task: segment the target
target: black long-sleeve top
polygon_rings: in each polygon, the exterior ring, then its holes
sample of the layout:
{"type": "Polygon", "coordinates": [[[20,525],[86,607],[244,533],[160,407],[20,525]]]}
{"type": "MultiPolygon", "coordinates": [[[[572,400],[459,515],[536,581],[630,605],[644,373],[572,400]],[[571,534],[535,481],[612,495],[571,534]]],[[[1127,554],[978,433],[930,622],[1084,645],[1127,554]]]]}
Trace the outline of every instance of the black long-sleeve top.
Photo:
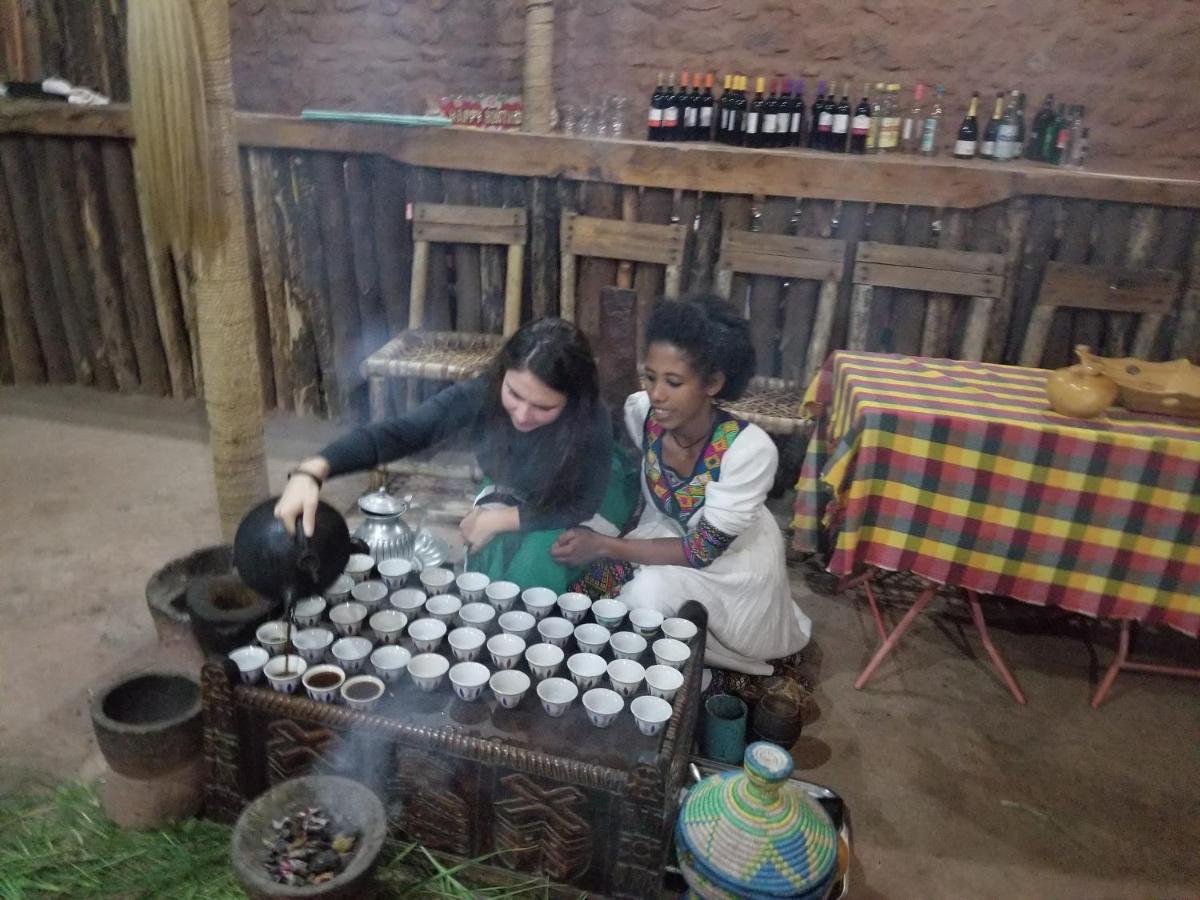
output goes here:
{"type": "Polygon", "coordinates": [[[557,464],[559,459],[547,460],[551,430],[564,425],[560,421],[526,433],[517,432],[505,416],[500,416],[505,435],[486,434],[484,408],[489,401],[486,380],[477,378],[450,386],[404,416],[357,427],[319,451],[330,464],[330,477],[372,468],[453,438],[462,439],[475,451],[481,469],[497,486],[518,498],[521,528],[524,532],[564,528],[587,521],[597,512],[608,486],[612,448],[612,428],[602,406],[586,433],[570,435],[578,462],[564,477],[551,496],[545,499],[548,464],[557,464]]]}

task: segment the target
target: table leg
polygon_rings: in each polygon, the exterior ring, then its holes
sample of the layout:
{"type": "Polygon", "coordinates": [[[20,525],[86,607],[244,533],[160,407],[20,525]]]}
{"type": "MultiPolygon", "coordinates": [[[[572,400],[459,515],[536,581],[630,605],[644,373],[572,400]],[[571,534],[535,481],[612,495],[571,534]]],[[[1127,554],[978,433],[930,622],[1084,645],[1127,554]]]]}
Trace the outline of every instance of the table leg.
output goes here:
{"type": "Polygon", "coordinates": [[[1026,698],[1014,677],[1007,667],[1000,654],[991,641],[977,593],[969,589],[965,591],[968,603],[975,626],[979,633],[984,647],[996,668],[1010,691],[1019,704],[1026,705],[1026,698]]]}
{"type": "Polygon", "coordinates": [[[880,572],[875,566],[869,566],[866,571],[856,576],[847,576],[840,581],[838,588],[839,593],[845,593],[859,585],[863,585],[881,641],[886,641],[888,633],[870,582],[880,572]]]}
{"type": "Polygon", "coordinates": [[[875,672],[878,667],[897,644],[916,618],[932,600],[937,589],[937,585],[930,585],[922,593],[880,647],[854,684],[855,689],[861,689],[875,672]]]}
{"type": "Polygon", "coordinates": [[[1119,672],[1124,667],[1128,654],[1132,621],[1126,618],[1121,624],[1117,654],[1105,675],[1098,689],[1091,702],[1092,708],[1097,708],[1102,704],[1119,672]]]}

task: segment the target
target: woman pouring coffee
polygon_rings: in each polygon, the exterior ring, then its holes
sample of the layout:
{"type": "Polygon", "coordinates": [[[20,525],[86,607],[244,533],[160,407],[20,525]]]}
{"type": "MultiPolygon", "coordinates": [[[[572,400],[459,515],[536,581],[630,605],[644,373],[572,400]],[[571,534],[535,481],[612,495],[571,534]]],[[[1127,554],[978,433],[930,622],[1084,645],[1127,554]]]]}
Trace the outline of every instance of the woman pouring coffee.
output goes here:
{"type": "Polygon", "coordinates": [[[613,439],[611,421],[600,400],[597,370],[587,339],[579,329],[564,320],[549,318],[528,323],[511,335],[483,375],[447,388],[404,416],[358,427],[296,466],[276,507],[276,514],[290,530],[302,515],[305,531],[311,534],[321,485],[326,479],[379,466],[450,439],[463,440],[473,451],[486,478],[473,509],[460,523],[461,535],[471,555],[471,568],[524,587],[543,586],[561,593],[581,572],[581,565],[553,560],[548,551],[565,528],[583,524],[601,533],[616,534],[633,512],[637,487],[613,439]]]}

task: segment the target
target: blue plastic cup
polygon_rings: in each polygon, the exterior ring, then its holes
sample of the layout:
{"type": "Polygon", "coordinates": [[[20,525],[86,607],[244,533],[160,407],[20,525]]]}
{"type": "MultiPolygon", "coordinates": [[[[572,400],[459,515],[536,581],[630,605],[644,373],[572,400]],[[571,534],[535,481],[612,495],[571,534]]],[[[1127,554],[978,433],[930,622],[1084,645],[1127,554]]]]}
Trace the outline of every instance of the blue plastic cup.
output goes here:
{"type": "Polygon", "coordinates": [[[702,754],[707,758],[733,765],[741,763],[745,752],[748,708],[742,700],[732,695],[720,694],[709,697],[705,705],[705,715],[701,743],[702,754]]]}

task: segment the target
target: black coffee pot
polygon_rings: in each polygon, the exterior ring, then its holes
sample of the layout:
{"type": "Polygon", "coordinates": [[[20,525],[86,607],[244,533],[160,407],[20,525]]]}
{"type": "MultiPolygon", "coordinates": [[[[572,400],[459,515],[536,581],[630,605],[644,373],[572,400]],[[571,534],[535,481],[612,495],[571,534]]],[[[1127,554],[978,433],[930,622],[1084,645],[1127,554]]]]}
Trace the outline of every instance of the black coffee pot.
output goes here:
{"type": "Polygon", "coordinates": [[[346,521],[335,508],[324,502],[318,503],[314,533],[311,538],[305,536],[301,522],[297,521],[294,535],[289,535],[283,524],[274,514],[277,497],[259,504],[244,517],[236,532],[233,550],[233,564],[243,582],[261,594],[284,603],[287,610],[296,599],[322,593],[343,573],[351,552],[351,543],[346,521]]]}

